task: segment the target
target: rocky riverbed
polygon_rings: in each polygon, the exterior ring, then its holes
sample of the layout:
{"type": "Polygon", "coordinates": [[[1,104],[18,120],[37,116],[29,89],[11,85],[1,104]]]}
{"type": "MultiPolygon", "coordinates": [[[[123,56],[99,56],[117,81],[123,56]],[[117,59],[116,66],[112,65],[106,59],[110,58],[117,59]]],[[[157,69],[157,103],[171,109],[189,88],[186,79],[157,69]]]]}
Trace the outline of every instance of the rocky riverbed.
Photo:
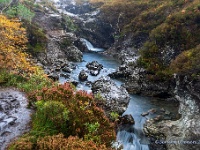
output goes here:
{"type": "MultiPolygon", "coordinates": [[[[66,0],[57,1],[57,7],[61,10],[65,10],[65,14],[69,15],[80,28],[81,29],[78,35],[88,39],[94,44],[99,47],[107,48],[113,46],[103,53],[111,55],[118,59],[122,64],[115,73],[110,73],[110,78],[122,78],[125,82],[122,86],[130,93],[138,94],[156,97],[164,99],[169,103],[176,101],[180,102],[179,111],[183,116],[176,122],[170,121],[165,121],[158,123],[160,120],[159,116],[156,120],[150,120],[146,123],[145,130],[146,134],[156,137],[156,134],[163,135],[162,139],[169,140],[171,136],[175,139],[186,139],[193,140],[200,136],[198,123],[199,121],[199,90],[199,81],[180,79],[177,76],[175,79],[165,80],[151,80],[152,75],[145,70],[135,65],[138,58],[138,47],[133,45],[133,39],[127,35],[124,40],[115,41],[114,45],[112,45],[114,41],[113,36],[110,37],[114,32],[111,25],[105,22],[101,22],[100,12],[98,8],[94,8],[88,3],[82,6],[77,6],[76,3],[72,3],[66,0]],[[187,134],[182,134],[182,130],[187,134]]],[[[75,34],[70,33],[61,26],[62,20],[59,13],[49,12],[44,15],[42,12],[38,12],[39,16],[35,18],[35,21],[40,23],[40,24],[47,32],[48,41],[46,53],[40,54],[38,58],[48,70],[53,71],[49,74],[57,77],[54,79],[63,78],[68,78],[70,73],[74,73],[72,68],[68,60],[72,58],[72,61],[82,61],[82,52],[88,49],[87,48],[75,34]],[[67,57],[67,61],[61,61],[65,62],[65,66],[57,66],[54,62],[59,59],[62,59],[67,57]],[[66,45],[67,40],[71,42],[67,42],[70,45],[66,45]],[[65,45],[63,48],[62,45],[65,45]]],[[[185,150],[190,148],[192,150],[192,148],[199,145],[172,145],[165,143],[163,148],[185,150]]],[[[88,73],[98,77],[98,73],[104,71],[103,69],[101,70],[90,70],[88,73]]],[[[80,84],[89,83],[91,75],[80,84]]],[[[142,45],[143,40],[135,39],[138,45],[142,45]]],[[[148,112],[144,112],[141,116],[148,116],[148,112]]],[[[160,149],[157,147],[152,147],[152,149],[160,149]]],[[[80,85],[77,78],[76,84],[80,85]]],[[[102,85],[100,91],[105,88],[102,85]]],[[[66,25],[65,28],[69,28],[66,25]]],[[[76,73],[78,75],[80,71],[76,73]]],[[[88,72],[84,72],[85,75],[88,72]]],[[[187,78],[186,76],[181,78],[187,78]]]]}
{"type": "Polygon", "coordinates": [[[30,116],[32,112],[32,110],[28,109],[27,106],[28,104],[27,99],[24,93],[18,91],[18,90],[7,88],[0,88],[0,149],[3,150],[4,150],[7,145],[13,140],[17,137],[28,131],[29,131],[29,123],[31,118],[30,116]]]}

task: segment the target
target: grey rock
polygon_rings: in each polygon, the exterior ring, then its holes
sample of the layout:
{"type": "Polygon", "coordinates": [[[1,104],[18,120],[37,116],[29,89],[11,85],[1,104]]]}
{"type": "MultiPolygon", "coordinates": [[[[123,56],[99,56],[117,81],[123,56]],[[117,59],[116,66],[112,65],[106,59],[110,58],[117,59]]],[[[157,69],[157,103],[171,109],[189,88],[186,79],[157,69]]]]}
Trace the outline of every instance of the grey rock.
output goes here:
{"type": "Polygon", "coordinates": [[[149,112],[145,112],[140,115],[143,116],[143,117],[149,115],[149,112]]]}
{"type": "Polygon", "coordinates": [[[66,66],[63,68],[62,67],[62,71],[69,73],[73,72],[72,71],[72,69],[70,67],[66,66]]]}
{"type": "Polygon", "coordinates": [[[88,77],[87,73],[83,70],[79,73],[79,80],[82,81],[86,81],[88,77]]]}
{"type": "Polygon", "coordinates": [[[135,124],[134,118],[133,118],[131,114],[126,114],[126,115],[119,117],[118,124],[135,124]]]}
{"type": "Polygon", "coordinates": [[[83,54],[82,53],[78,48],[74,46],[69,46],[71,47],[68,47],[64,50],[68,60],[73,61],[79,62],[82,61],[83,54]]]}
{"type": "Polygon", "coordinates": [[[71,76],[69,74],[61,73],[60,72],[60,77],[69,78],[71,76]]]}
{"type": "Polygon", "coordinates": [[[99,70],[103,69],[103,65],[98,63],[97,61],[93,61],[88,63],[87,63],[86,67],[90,70],[99,70]]]}
{"type": "Polygon", "coordinates": [[[95,94],[100,93],[100,94],[105,101],[104,106],[105,104],[105,109],[109,112],[117,112],[118,114],[122,114],[126,109],[128,105],[130,98],[128,93],[125,88],[121,87],[119,87],[108,77],[102,77],[100,78],[92,84],[92,92],[95,94]]]}

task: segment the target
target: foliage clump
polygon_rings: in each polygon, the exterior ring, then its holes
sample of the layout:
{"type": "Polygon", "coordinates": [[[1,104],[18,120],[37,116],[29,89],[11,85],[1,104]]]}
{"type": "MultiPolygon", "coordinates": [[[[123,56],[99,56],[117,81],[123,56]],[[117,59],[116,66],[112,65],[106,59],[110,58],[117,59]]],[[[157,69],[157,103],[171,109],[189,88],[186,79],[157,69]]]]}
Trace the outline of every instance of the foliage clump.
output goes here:
{"type": "MultiPolygon", "coordinates": [[[[58,121],[54,123],[61,124],[65,127],[61,127],[57,128],[58,132],[62,132],[67,137],[71,135],[73,136],[77,136],[86,140],[92,140],[97,143],[102,144],[109,146],[114,139],[115,137],[114,126],[105,115],[103,110],[100,108],[96,106],[96,104],[95,100],[92,95],[84,91],[75,91],[71,85],[67,83],[63,84],[65,85],[60,85],[54,86],[51,88],[44,88],[41,92],[33,93],[33,94],[29,96],[30,100],[40,102],[40,104],[45,104],[50,101],[52,102],[53,101],[61,103],[65,106],[68,112],[68,119],[69,120],[64,123],[58,121]]],[[[44,108],[40,106],[39,108],[44,108]]],[[[36,122],[37,119],[36,120],[32,122],[36,122]]]]}
{"type": "MultiPolygon", "coordinates": [[[[102,2],[102,7],[101,7],[103,14],[103,19],[110,23],[116,31],[113,36],[120,37],[115,41],[119,41],[119,43],[128,37],[131,41],[130,45],[138,49],[142,50],[140,54],[141,56],[137,64],[144,68],[153,75],[162,73],[167,75],[173,72],[170,64],[173,63],[172,60],[177,58],[176,57],[184,51],[189,51],[187,50],[193,49],[200,44],[200,9],[198,0],[167,0],[169,1],[161,0],[134,0],[130,1],[126,0],[125,1],[119,0],[88,0],[94,3],[102,2]]],[[[191,72],[186,72],[189,74],[191,72]]]]}
{"type": "Polygon", "coordinates": [[[103,110],[97,106],[96,101],[92,95],[84,91],[76,91],[72,85],[67,83],[60,85],[55,85],[51,87],[47,88],[43,88],[42,90],[33,92],[29,94],[29,99],[32,106],[36,108],[36,112],[33,116],[32,124],[32,128],[30,132],[18,140],[12,143],[9,147],[11,149],[19,149],[23,147],[22,145],[25,145],[26,149],[31,149],[29,150],[38,149],[71,149],[81,149],[85,150],[92,149],[110,149],[112,141],[115,140],[115,129],[114,124],[109,121],[105,114],[103,110]]]}
{"type": "Polygon", "coordinates": [[[37,140],[35,145],[30,141],[33,140],[32,137],[26,137],[14,142],[10,149],[19,150],[31,150],[35,148],[33,147],[37,147],[34,149],[41,150],[80,150],[111,150],[111,148],[108,148],[104,145],[97,145],[92,141],[85,141],[82,139],[77,137],[71,136],[67,138],[62,134],[57,134],[57,135],[41,137],[37,140]]]}
{"type": "Polygon", "coordinates": [[[22,27],[21,23],[16,20],[10,20],[5,17],[6,16],[0,15],[0,50],[1,48],[0,57],[0,69],[4,69],[22,71],[35,71],[36,68],[32,66],[29,60],[28,61],[29,56],[24,52],[26,48],[27,41],[26,32],[25,28],[22,27]]]}
{"type": "Polygon", "coordinates": [[[177,59],[175,59],[171,62],[170,67],[173,71],[175,73],[179,73],[180,75],[180,73],[184,74],[189,73],[193,75],[199,75],[200,73],[200,45],[198,45],[198,46],[192,49],[185,51],[184,51],[175,58],[177,59]]]}

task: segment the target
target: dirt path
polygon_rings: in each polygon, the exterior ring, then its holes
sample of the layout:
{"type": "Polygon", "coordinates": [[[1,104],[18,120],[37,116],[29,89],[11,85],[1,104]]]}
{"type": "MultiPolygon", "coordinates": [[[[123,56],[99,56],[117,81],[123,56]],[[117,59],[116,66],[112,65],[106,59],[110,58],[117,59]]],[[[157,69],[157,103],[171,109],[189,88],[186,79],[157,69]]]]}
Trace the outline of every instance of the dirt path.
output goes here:
{"type": "Polygon", "coordinates": [[[6,88],[0,88],[0,150],[4,150],[9,143],[11,141],[17,137],[18,136],[22,135],[23,133],[28,131],[30,127],[29,128],[28,124],[30,121],[30,115],[32,111],[29,109],[27,109],[27,99],[24,93],[18,91],[14,89],[6,88]]]}

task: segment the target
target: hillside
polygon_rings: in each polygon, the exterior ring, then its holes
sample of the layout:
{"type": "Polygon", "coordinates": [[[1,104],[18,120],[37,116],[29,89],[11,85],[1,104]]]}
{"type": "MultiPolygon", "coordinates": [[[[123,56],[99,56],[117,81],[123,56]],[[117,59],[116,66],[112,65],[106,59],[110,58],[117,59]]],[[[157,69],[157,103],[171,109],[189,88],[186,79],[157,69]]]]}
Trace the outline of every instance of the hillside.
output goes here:
{"type": "Polygon", "coordinates": [[[168,71],[176,73],[182,72],[197,75],[199,72],[199,64],[197,60],[199,48],[198,46],[200,43],[200,6],[198,0],[147,0],[143,1],[139,0],[127,0],[123,1],[119,0],[91,0],[91,2],[96,4],[102,2],[101,5],[102,15],[103,19],[110,23],[115,30],[114,35],[115,41],[114,48],[109,51],[115,51],[116,53],[116,49],[119,45],[118,51],[121,51],[130,47],[133,51],[138,52],[138,48],[141,56],[138,63],[144,67],[149,71],[153,73],[156,73],[160,71],[168,71]],[[182,68],[180,68],[180,64],[182,64],[182,68]],[[187,51],[187,54],[183,51],[187,51]]]}
{"type": "MultiPolygon", "coordinates": [[[[137,148],[144,146],[151,150],[191,150],[199,148],[200,115],[200,59],[200,0],[95,0],[0,0],[0,91],[4,92],[3,88],[15,90],[9,95],[0,94],[0,127],[3,138],[10,133],[7,129],[19,125],[18,118],[13,117],[10,122],[3,121],[10,117],[10,112],[15,113],[14,96],[11,95],[16,91],[23,91],[27,98],[27,107],[33,112],[28,132],[8,145],[9,140],[4,146],[11,150],[59,149],[104,150],[119,149],[128,145],[137,148]],[[135,102],[129,114],[121,116],[128,108],[133,101],[135,102]],[[175,107],[175,113],[164,107],[169,103],[175,107]],[[7,106],[5,100],[14,105],[7,111],[7,106]],[[120,132],[124,134],[122,141],[118,138],[120,132]],[[171,140],[180,142],[177,144],[168,144],[171,140]],[[153,99],[143,100],[147,95],[153,99]],[[146,106],[153,108],[146,110],[146,106]],[[181,144],[188,141],[192,143],[181,144]],[[93,52],[88,46],[93,47],[93,52]],[[154,110],[153,106],[159,107],[154,110]],[[89,91],[82,91],[84,88],[89,91]],[[101,50],[100,54],[96,50],[101,50]],[[136,114],[133,119],[132,114],[136,114]]],[[[16,107],[20,107],[17,103],[16,107]]]]}

